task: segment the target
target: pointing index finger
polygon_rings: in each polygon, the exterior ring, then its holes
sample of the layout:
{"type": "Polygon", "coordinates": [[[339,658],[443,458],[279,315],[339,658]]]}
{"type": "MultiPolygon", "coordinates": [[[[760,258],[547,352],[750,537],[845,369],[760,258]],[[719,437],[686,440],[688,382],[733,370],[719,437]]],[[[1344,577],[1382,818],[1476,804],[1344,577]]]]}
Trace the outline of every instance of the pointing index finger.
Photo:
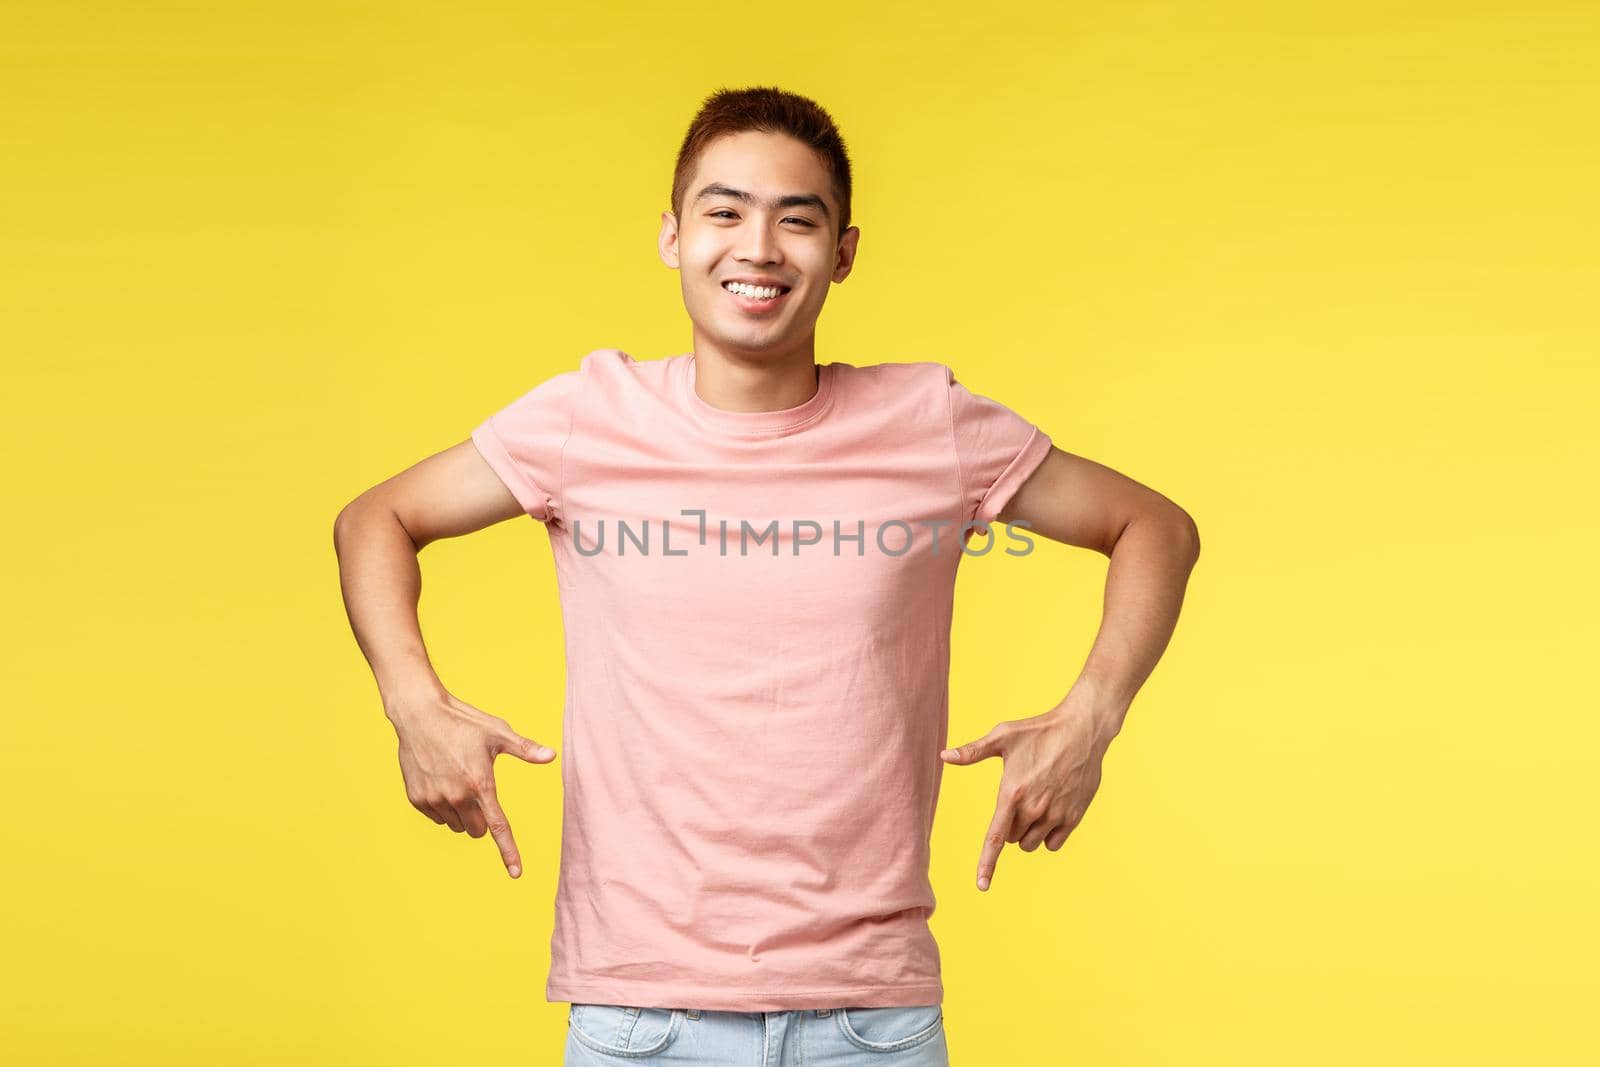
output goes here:
{"type": "Polygon", "coordinates": [[[977,883],[980,890],[987,890],[989,886],[1000,854],[1006,843],[1011,821],[1014,813],[1012,804],[1002,800],[997,804],[996,810],[985,837],[984,846],[979,860],[977,883]]]}
{"type": "Polygon", "coordinates": [[[495,791],[492,787],[479,795],[479,803],[485,818],[487,829],[499,848],[504,863],[511,877],[516,878],[521,874],[520,856],[508,820],[498,802],[495,791]]]}

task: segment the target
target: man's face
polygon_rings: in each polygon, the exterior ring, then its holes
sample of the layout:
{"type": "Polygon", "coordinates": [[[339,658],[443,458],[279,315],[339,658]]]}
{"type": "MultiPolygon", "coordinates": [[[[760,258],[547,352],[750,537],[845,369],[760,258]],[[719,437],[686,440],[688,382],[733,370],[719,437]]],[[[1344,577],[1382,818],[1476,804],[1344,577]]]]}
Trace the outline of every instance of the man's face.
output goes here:
{"type": "Polygon", "coordinates": [[[839,206],[829,172],[813,150],[787,135],[750,131],[719,138],[701,153],[683,199],[680,219],[664,211],[658,249],[665,264],[679,270],[684,302],[695,328],[696,342],[743,353],[780,354],[809,343],[831,282],[842,282],[851,270],[860,229],[851,226],[838,238],[839,206]],[[731,292],[725,285],[740,278],[786,290],[775,298],[731,292]]]}

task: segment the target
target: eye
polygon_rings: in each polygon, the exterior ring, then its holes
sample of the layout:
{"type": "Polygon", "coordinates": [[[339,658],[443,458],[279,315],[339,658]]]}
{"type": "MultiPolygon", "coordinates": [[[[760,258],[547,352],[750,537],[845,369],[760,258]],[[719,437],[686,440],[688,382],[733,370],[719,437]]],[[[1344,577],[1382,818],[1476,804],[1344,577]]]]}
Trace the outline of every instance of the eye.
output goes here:
{"type": "MultiPolygon", "coordinates": [[[[731,210],[723,208],[708,213],[706,217],[719,218],[728,218],[733,219],[738,217],[731,210]]],[[[789,216],[782,221],[787,222],[794,222],[809,228],[815,228],[815,224],[809,220],[801,217],[789,216]]]]}

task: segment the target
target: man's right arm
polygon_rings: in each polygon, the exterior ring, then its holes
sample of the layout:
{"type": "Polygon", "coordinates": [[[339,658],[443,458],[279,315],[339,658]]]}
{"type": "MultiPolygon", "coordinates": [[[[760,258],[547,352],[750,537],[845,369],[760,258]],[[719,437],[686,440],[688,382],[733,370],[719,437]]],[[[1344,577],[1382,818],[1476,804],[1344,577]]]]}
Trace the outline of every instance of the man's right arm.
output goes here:
{"type": "Polygon", "coordinates": [[[434,540],[467,534],[524,513],[522,507],[468,439],[431,456],[366,491],[344,507],[334,523],[334,539],[344,600],[356,639],[374,673],[386,713],[392,718],[407,699],[443,690],[424,649],[417,612],[422,587],[418,552],[434,540]]]}
{"type": "Polygon", "coordinates": [[[531,763],[549,763],[555,751],[517,733],[504,719],[486,713],[449,694],[426,654],[417,613],[422,585],[418,553],[428,542],[460,535],[527,513],[469,439],[426,459],[361,494],[342,509],[333,526],[344,603],[357,641],[374,673],[385,712],[399,737],[399,759],[409,802],[434,821],[476,838],[491,833],[513,878],[520,875],[520,856],[495,791],[493,761],[502,751],[531,763]]]}

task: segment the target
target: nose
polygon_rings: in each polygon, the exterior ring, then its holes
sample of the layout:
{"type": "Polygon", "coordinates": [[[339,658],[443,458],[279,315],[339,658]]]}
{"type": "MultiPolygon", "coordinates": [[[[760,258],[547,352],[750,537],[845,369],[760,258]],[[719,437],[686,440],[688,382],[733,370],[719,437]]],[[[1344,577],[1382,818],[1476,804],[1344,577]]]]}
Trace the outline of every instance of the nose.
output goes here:
{"type": "Polygon", "coordinates": [[[745,228],[738,260],[756,265],[767,265],[781,262],[781,255],[776,237],[771,228],[763,223],[758,222],[745,228]]]}

